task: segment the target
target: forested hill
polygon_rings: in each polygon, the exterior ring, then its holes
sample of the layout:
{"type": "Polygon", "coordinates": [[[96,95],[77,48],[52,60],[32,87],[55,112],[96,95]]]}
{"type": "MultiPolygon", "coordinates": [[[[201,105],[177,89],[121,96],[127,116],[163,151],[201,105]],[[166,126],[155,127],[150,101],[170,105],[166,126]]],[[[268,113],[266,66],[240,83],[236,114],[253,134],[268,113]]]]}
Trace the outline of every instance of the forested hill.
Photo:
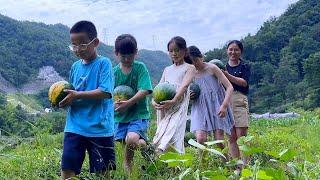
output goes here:
{"type": "MultiPolygon", "coordinates": [[[[279,17],[274,17],[263,24],[258,32],[254,35],[249,35],[242,39],[244,46],[244,50],[243,59],[251,64],[250,95],[251,111],[255,112],[278,111],[284,111],[291,107],[313,108],[320,106],[320,0],[301,0],[290,6],[284,14],[279,17]]],[[[227,61],[226,51],[226,47],[219,49],[215,49],[206,53],[206,59],[209,60],[215,58],[222,59],[227,61]]]]}
{"type": "MultiPolygon", "coordinates": [[[[60,75],[67,78],[71,65],[77,58],[68,50],[69,38],[69,28],[63,24],[49,25],[39,23],[24,21],[18,21],[2,15],[0,13],[0,75],[7,81],[19,88],[30,81],[37,76],[39,69],[44,66],[53,66],[60,75]]],[[[142,61],[145,62],[150,71],[153,80],[156,81],[160,78],[162,71],[165,67],[171,63],[166,53],[159,51],[140,50],[138,58],[142,61]]],[[[113,47],[100,43],[98,50],[99,54],[104,55],[112,59],[113,64],[116,64],[115,57],[113,53],[113,47]]]]}

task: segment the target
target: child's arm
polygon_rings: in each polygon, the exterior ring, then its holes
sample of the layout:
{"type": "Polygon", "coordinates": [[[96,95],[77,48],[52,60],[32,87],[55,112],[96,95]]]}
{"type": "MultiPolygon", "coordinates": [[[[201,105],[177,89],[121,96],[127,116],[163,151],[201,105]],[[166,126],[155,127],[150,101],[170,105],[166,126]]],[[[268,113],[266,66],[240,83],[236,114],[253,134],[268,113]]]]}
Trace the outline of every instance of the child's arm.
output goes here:
{"type": "MultiPolygon", "coordinates": [[[[108,98],[108,99],[112,98],[112,93],[114,84],[112,66],[111,62],[109,60],[105,60],[101,62],[100,67],[98,74],[97,74],[99,78],[97,81],[98,81],[98,85],[97,89],[85,91],[65,90],[68,94],[59,104],[59,107],[64,107],[72,104],[73,101],[77,99],[88,99],[95,100],[108,98]]],[[[70,79],[72,83],[72,79],[70,78],[70,79]]]]}
{"type": "Polygon", "coordinates": [[[218,79],[223,85],[226,89],[225,97],[223,103],[222,103],[218,113],[219,118],[220,117],[224,117],[226,114],[227,108],[231,101],[232,91],[233,93],[233,87],[229,80],[227,78],[221,70],[216,65],[212,64],[208,64],[213,75],[217,77],[218,79]]]}
{"type": "Polygon", "coordinates": [[[133,97],[126,101],[115,102],[115,111],[124,112],[128,110],[128,108],[132,106],[149,94],[150,92],[146,90],[139,90],[133,97]]]}
{"type": "Polygon", "coordinates": [[[126,101],[122,101],[118,102],[115,103],[115,111],[123,112],[127,111],[129,107],[133,106],[135,104],[139,101],[146,97],[148,94],[152,93],[152,87],[151,80],[147,67],[142,63],[140,66],[139,70],[139,74],[137,86],[138,91],[133,97],[126,101]]]}
{"type": "Polygon", "coordinates": [[[188,88],[188,87],[194,78],[195,74],[196,74],[196,70],[194,66],[190,66],[187,71],[184,77],[181,85],[177,91],[176,95],[175,96],[172,100],[162,101],[160,106],[159,106],[155,108],[160,110],[163,109],[167,109],[171,107],[180,99],[188,88]]]}
{"type": "Polygon", "coordinates": [[[91,100],[103,99],[108,98],[109,100],[112,96],[110,93],[104,92],[99,89],[95,89],[97,90],[86,91],[82,91],[68,90],[63,90],[69,94],[59,103],[59,107],[64,107],[72,104],[73,101],[77,99],[93,99],[91,100]]]}

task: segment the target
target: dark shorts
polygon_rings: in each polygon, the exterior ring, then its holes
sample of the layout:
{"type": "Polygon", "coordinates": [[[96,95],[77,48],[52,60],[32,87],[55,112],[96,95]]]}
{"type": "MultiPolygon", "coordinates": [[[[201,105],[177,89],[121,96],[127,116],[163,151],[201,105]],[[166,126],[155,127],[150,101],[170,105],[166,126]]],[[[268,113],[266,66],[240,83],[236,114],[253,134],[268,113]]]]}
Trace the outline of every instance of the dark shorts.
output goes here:
{"type": "Polygon", "coordinates": [[[87,137],[72,133],[68,132],[64,132],[64,140],[61,167],[62,170],[73,170],[76,174],[80,174],[81,169],[85,156],[87,150],[89,155],[90,173],[96,173],[103,172],[107,170],[115,170],[116,168],[115,158],[114,143],[114,137],[87,137]]]}
{"type": "Polygon", "coordinates": [[[118,141],[124,141],[126,137],[128,132],[132,132],[136,133],[140,135],[140,139],[144,139],[146,142],[148,139],[147,135],[147,131],[149,124],[149,120],[147,119],[139,119],[137,120],[131,121],[127,123],[115,123],[115,140],[118,141]]]}

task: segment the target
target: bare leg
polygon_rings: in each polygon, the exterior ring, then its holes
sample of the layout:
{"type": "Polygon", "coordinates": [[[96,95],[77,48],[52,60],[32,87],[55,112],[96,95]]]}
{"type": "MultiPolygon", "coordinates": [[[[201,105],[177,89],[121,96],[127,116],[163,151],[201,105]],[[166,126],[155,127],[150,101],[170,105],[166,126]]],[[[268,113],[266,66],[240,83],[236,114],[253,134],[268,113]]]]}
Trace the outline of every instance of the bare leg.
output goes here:
{"type": "MultiPolygon", "coordinates": [[[[224,131],[219,129],[217,129],[216,131],[215,129],[214,136],[215,136],[215,140],[224,140],[224,131]]],[[[224,149],[224,144],[222,143],[218,143],[217,145],[220,149],[224,149]]]]}
{"type": "Polygon", "coordinates": [[[136,133],[132,132],[128,132],[125,140],[126,144],[125,149],[125,156],[124,165],[126,169],[130,172],[131,172],[132,168],[132,163],[134,155],[134,150],[138,147],[138,143],[140,138],[140,135],[136,133]]]}
{"type": "Polygon", "coordinates": [[[146,145],[147,145],[145,140],[143,139],[139,139],[138,142],[138,148],[140,149],[146,147],[146,145]]]}
{"type": "Polygon", "coordinates": [[[237,142],[238,136],[237,138],[236,128],[234,127],[233,129],[232,127],[231,134],[229,137],[229,143],[230,151],[229,149],[231,157],[234,158],[239,159],[240,157],[240,153],[239,148],[237,142]]]}
{"type": "Polygon", "coordinates": [[[198,143],[203,144],[205,142],[207,142],[207,132],[202,130],[197,130],[196,133],[196,138],[198,143]]]}
{"type": "MultiPolygon", "coordinates": [[[[248,128],[246,127],[237,127],[236,129],[237,139],[238,139],[243,136],[247,136],[247,132],[248,128]]],[[[240,156],[242,159],[245,165],[249,162],[248,161],[249,157],[244,156],[240,151],[240,156]]]]}
{"type": "MultiPolygon", "coordinates": [[[[196,133],[196,138],[198,143],[203,144],[205,143],[203,142],[207,142],[207,132],[202,130],[197,130],[196,133]]],[[[205,159],[206,153],[204,151],[200,150],[199,149],[199,153],[201,166],[204,166],[206,164],[206,160],[205,159]]]]}

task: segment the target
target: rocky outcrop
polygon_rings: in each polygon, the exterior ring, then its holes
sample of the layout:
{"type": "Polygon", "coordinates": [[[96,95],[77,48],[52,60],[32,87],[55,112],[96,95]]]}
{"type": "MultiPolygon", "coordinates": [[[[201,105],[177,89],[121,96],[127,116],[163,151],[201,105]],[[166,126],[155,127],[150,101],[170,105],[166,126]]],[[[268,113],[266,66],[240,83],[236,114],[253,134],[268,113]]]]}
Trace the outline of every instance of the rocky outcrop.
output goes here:
{"type": "Polygon", "coordinates": [[[35,94],[46,88],[50,87],[52,84],[58,81],[64,80],[55,70],[52,66],[45,66],[39,69],[39,73],[36,79],[32,80],[32,82],[30,82],[24,85],[23,86],[19,91],[22,93],[27,94],[35,94]]]}
{"type": "Polygon", "coordinates": [[[38,76],[30,82],[24,85],[19,89],[6,80],[0,75],[0,91],[7,93],[15,93],[34,94],[40,92],[40,91],[49,87],[54,83],[61,80],[64,80],[55,70],[52,66],[45,66],[39,69],[39,71],[38,76]]]}

